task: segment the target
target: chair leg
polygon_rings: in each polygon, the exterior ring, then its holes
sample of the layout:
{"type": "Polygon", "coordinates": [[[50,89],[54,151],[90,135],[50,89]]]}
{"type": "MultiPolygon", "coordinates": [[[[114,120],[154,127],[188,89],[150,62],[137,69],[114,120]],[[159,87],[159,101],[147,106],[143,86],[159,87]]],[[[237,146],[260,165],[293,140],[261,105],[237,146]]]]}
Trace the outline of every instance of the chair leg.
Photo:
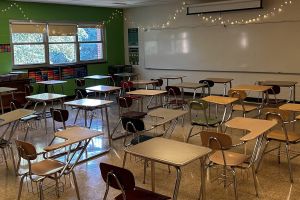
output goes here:
{"type": "Polygon", "coordinates": [[[20,200],[21,198],[22,189],[23,185],[24,179],[26,176],[27,175],[23,175],[21,178],[19,188],[18,196],[17,200],[20,200]]]}
{"type": "Polygon", "coordinates": [[[113,130],[111,136],[112,137],[115,133],[118,127],[121,122],[121,118],[120,118],[117,124],[113,130]]]}
{"type": "Polygon", "coordinates": [[[56,187],[55,192],[56,190],[56,195],[59,199],[60,196],[59,191],[59,182],[57,176],[57,172],[55,175],[55,181],[56,187]]]}
{"type": "Polygon", "coordinates": [[[187,137],[186,142],[188,143],[192,133],[194,126],[192,126],[187,137]]]}
{"type": "Polygon", "coordinates": [[[286,151],[288,164],[289,168],[290,182],[293,183],[293,178],[291,164],[290,155],[289,151],[289,147],[288,143],[285,145],[286,151]]]}
{"type": "Polygon", "coordinates": [[[26,141],[29,130],[30,126],[28,122],[27,121],[27,126],[25,135],[24,140],[25,141],[26,141]]]}
{"type": "Polygon", "coordinates": [[[145,158],[144,163],[144,173],[143,180],[143,184],[145,184],[146,174],[147,169],[146,171],[147,165],[147,161],[145,158]]]}
{"type": "Polygon", "coordinates": [[[74,184],[77,197],[78,200],[80,200],[80,196],[77,182],[76,176],[74,171],[73,170],[71,171],[72,175],[74,184]]]}
{"type": "Polygon", "coordinates": [[[89,124],[89,128],[91,128],[93,117],[93,116],[94,115],[92,111],[90,122],[89,124]]]}
{"type": "Polygon", "coordinates": [[[2,151],[5,163],[7,168],[8,168],[7,157],[6,158],[6,153],[4,148],[2,148],[2,151]]]}
{"type": "Polygon", "coordinates": [[[232,169],[233,179],[234,184],[233,182],[234,190],[235,200],[238,200],[237,185],[237,180],[236,173],[235,169],[232,169]]]}
{"type": "Polygon", "coordinates": [[[39,196],[40,200],[44,200],[43,191],[43,181],[40,181],[39,184],[39,196]]]}
{"type": "Polygon", "coordinates": [[[74,123],[75,125],[79,114],[80,109],[77,109],[77,112],[75,118],[74,123]]]}
{"type": "Polygon", "coordinates": [[[255,171],[255,167],[253,164],[251,168],[252,168],[251,171],[252,169],[252,174],[255,188],[257,198],[259,196],[258,192],[257,181],[255,171]]]}
{"type": "Polygon", "coordinates": [[[16,177],[18,174],[17,169],[15,161],[13,149],[11,145],[10,144],[10,148],[9,146],[11,152],[11,156],[13,164],[14,170],[16,177]]]}
{"type": "Polygon", "coordinates": [[[127,156],[127,154],[128,153],[124,152],[123,162],[122,166],[124,169],[125,165],[127,156]]]}
{"type": "Polygon", "coordinates": [[[261,163],[263,159],[263,157],[268,146],[269,142],[267,139],[265,146],[259,159],[258,160],[258,164],[257,164],[255,172],[257,173],[260,167],[261,163]]]}
{"type": "Polygon", "coordinates": [[[280,153],[281,149],[281,143],[279,143],[278,152],[278,156],[277,154],[278,160],[278,164],[280,164],[281,163],[280,158],[281,160],[280,156],[281,157],[280,153]]]}

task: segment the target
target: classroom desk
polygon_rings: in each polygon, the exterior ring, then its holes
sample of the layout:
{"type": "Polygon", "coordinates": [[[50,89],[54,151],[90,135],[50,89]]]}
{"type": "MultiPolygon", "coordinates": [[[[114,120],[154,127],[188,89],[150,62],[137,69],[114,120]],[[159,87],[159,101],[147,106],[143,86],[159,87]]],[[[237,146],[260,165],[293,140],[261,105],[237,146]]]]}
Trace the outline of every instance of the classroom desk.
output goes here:
{"type": "Polygon", "coordinates": [[[184,88],[188,89],[192,89],[194,90],[193,97],[195,100],[196,94],[197,89],[202,88],[206,86],[206,84],[200,83],[185,82],[181,82],[181,83],[171,85],[177,87],[182,88],[182,95],[184,95],[184,90],[183,90],[184,88]]]}
{"type": "Polygon", "coordinates": [[[81,160],[80,159],[82,155],[86,151],[89,144],[92,139],[103,134],[102,132],[80,127],[71,127],[67,129],[60,131],[54,133],[54,137],[57,137],[66,140],[55,144],[52,144],[44,148],[44,151],[46,151],[46,157],[53,158],[53,159],[60,158],[66,155],[66,160],[63,160],[64,164],[64,167],[60,173],[58,178],[63,175],[71,174],[75,175],[73,171],[75,166],[80,163],[84,162],[95,157],[100,155],[97,155],[81,160]],[[65,149],[63,153],[58,154],[54,154],[54,150],[65,149]],[[65,148],[69,146],[71,148],[65,148]],[[77,146],[74,148],[75,144],[77,146]]]}
{"type": "Polygon", "coordinates": [[[178,195],[181,178],[181,168],[194,161],[200,159],[201,163],[201,186],[202,199],[205,200],[206,195],[205,188],[205,170],[204,166],[205,162],[205,157],[212,151],[208,148],[176,141],[164,138],[157,137],[147,141],[125,148],[124,160],[123,161],[123,166],[125,166],[125,162],[127,154],[131,154],[145,159],[151,161],[151,177],[152,191],[155,191],[155,162],[161,163],[175,167],[177,175],[172,199],[176,200],[178,195]]]}
{"type": "Polygon", "coordinates": [[[273,87],[271,86],[255,85],[240,85],[236,86],[230,89],[234,90],[249,91],[258,92],[262,93],[262,101],[260,109],[263,108],[264,104],[264,100],[266,99],[268,94],[267,95],[267,90],[271,89],[273,87]]]}
{"type": "MultiPolygon", "coordinates": [[[[207,96],[201,99],[207,102],[212,103],[213,103],[217,105],[223,105],[225,107],[221,123],[219,124],[223,124],[226,120],[227,122],[231,116],[231,112],[229,115],[227,119],[225,120],[227,113],[228,108],[229,106],[232,107],[232,103],[233,103],[239,100],[238,98],[229,97],[221,96],[207,96]]],[[[216,109],[216,115],[218,110],[219,109],[216,109]]]]}
{"type": "Polygon", "coordinates": [[[135,85],[139,85],[137,86],[141,85],[145,85],[145,89],[147,90],[148,89],[148,85],[152,85],[156,83],[158,83],[158,81],[156,80],[135,80],[130,82],[134,83],[132,84],[135,85]]]}
{"type": "Polygon", "coordinates": [[[107,94],[109,94],[111,92],[119,91],[119,94],[118,94],[120,97],[120,93],[122,88],[120,87],[111,86],[101,85],[96,85],[98,86],[94,86],[86,88],[86,89],[91,91],[100,93],[104,93],[105,97],[106,100],[108,96],[109,97],[107,94]]]}
{"type": "Polygon", "coordinates": [[[17,90],[17,88],[4,87],[0,87],[0,103],[1,105],[0,104],[1,108],[2,115],[4,112],[3,104],[2,95],[3,93],[12,92],[17,90]]]}
{"type": "Polygon", "coordinates": [[[275,121],[260,119],[248,118],[240,117],[236,117],[232,119],[225,123],[225,126],[232,128],[244,130],[246,130],[250,132],[239,139],[242,141],[249,141],[257,138],[262,135],[267,131],[273,127],[278,123],[275,121]]]}
{"type": "Polygon", "coordinates": [[[279,107],[279,109],[284,110],[296,112],[300,112],[300,104],[286,103],[288,104],[284,104],[279,107]]]}
{"type": "Polygon", "coordinates": [[[232,86],[232,83],[233,79],[231,78],[206,78],[206,80],[210,80],[214,82],[215,83],[222,84],[224,85],[223,96],[227,95],[227,91],[226,88],[227,90],[227,85],[229,82],[229,88],[233,87],[232,86]]]}
{"type": "Polygon", "coordinates": [[[51,86],[52,92],[53,93],[55,93],[54,86],[55,85],[60,85],[61,87],[62,94],[64,94],[64,89],[63,84],[67,82],[68,81],[58,80],[47,80],[49,81],[44,81],[36,82],[38,85],[38,91],[40,91],[40,86],[43,85],[45,86],[45,92],[49,92],[49,88],[47,88],[51,86]]]}
{"type": "Polygon", "coordinates": [[[129,73],[126,72],[122,73],[117,73],[113,75],[123,78],[125,81],[126,79],[127,77],[127,81],[130,81],[132,77],[136,77],[139,75],[136,73],[129,73]]]}
{"type": "Polygon", "coordinates": [[[183,78],[187,76],[178,76],[174,75],[176,76],[170,75],[164,75],[166,76],[161,76],[160,79],[166,79],[167,81],[167,87],[169,84],[169,80],[172,79],[180,79],[182,84],[183,80],[183,78]]]}
{"type": "MultiPolygon", "coordinates": [[[[138,89],[140,90],[129,91],[131,92],[126,92],[126,94],[130,95],[147,96],[151,96],[151,98],[149,102],[147,107],[149,106],[154,96],[160,95],[160,100],[162,105],[162,94],[168,93],[166,92],[168,91],[160,90],[152,90],[138,89]]],[[[141,100],[141,111],[143,111],[143,97],[141,100]]]]}
{"type": "Polygon", "coordinates": [[[83,98],[85,99],[81,99],[65,102],[64,105],[66,105],[76,107],[77,107],[84,110],[85,122],[85,128],[87,125],[87,110],[94,109],[100,109],[104,108],[105,110],[106,121],[107,125],[108,136],[110,147],[111,145],[111,138],[109,122],[108,112],[107,108],[111,103],[112,105],[113,101],[102,100],[96,99],[91,99],[83,98]]]}
{"type": "Polygon", "coordinates": [[[88,79],[95,80],[95,84],[96,84],[98,80],[107,79],[108,79],[112,80],[114,86],[115,84],[115,83],[113,79],[112,78],[112,76],[106,75],[91,75],[89,76],[85,76],[84,79],[88,79]]]}
{"type": "Polygon", "coordinates": [[[258,84],[261,85],[278,85],[280,87],[288,87],[290,91],[290,96],[289,101],[292,101],[292,98],[294,103],[295,103],[296,86],[297,82],[293,81],[269,81],[265,80],[267,81],[258,81],[258,84]]]}
{"type": "Polygon", "coordinates": [[[173,123],[169,125],[169,127],[165,130],[164,137],[170,137],[173,132],[178,121],[179,116],[180,117],[184,117],[188,112],[189,111],[182,110],[178,110],[163,108],[159,108],[149,111],[147,115],[151,117],[155,118],[155,122],[151,125],[154,127],[161,126],[173,121],[173,123]],[[168,133],[169,131],[169,135],[168,133]]]}
{"type": "Polygon", "coordinates": [[[26,108],[31,102],[42,102],[43,104],[43,108],[42,112],[44,117],[45,125],[45,130],[47,134],[47,125],[46,110],[47,102],[51,101],[52,102],[56,100],[59,100],[61,104],[62,108],[63,106],[63,99],[67,96],[62,94],[48,93],[42,93],[34,95],[26,96],[26,98],[28,101],[24,107],[26,108]]]}
{"type": "MultiPolygon", "coordinates": [[[[0,137],[0,149],[2,149],[4,154],[4,148],[9,147],[11,151],[11,155],[15,172],[17,173],[16,166],[14,158],[14,153],[11,144],[11,140],[19,123],[20,119],[29,115],[31,115],[36,111],[25,109],[16,109],[18,110],[11,111],[4,114],[0,115],[0,126],[3,126],[8,124],[8,126],[5,131],[4,131],[0,137]],[[11,129],[9,133],[6,131],[8,131],[10,126],[11,126],[11,129]],[[12,123],[12,127],[11,125],[12,123]]],[[[4,157],[6,164],[7,166],[7,162],[6,157],[4,157]]]]}
{"type": "Polygon", "coordinates": [[[86,76],[83,78],[88,79],[98,80],[107,79],[111,78],[111,76],[105,75],[89,75],[91,76],[86,76]]]}

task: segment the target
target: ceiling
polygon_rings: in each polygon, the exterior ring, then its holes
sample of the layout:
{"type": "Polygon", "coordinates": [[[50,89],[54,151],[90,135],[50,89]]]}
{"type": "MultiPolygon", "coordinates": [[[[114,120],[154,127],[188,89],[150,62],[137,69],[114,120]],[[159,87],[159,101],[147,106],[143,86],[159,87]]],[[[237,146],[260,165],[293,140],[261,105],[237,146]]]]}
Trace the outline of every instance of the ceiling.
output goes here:
{"type": "Polygon", "coordinates": [[[165,4],[172,3],[181,2],[178,0],[14,0],[17,1],[25,2],[48,3],[60,4],[77,5],[87,6],[102,7],[125,8],[148,6],[165,4]]]}

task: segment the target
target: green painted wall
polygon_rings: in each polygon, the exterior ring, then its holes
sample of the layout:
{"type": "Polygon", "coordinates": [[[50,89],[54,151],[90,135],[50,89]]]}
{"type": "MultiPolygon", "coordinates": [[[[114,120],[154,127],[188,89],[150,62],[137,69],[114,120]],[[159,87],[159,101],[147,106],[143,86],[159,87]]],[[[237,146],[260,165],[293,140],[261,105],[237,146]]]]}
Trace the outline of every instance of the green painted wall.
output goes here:
{"type": "MultiPolygon", "coordinates": [[[[24,14],[31,20],[47,21],[84,22],[99,22],[106,21],[116,9],[108,8],[91,7],[83,6],[75,6],[55,4],[26,3],[16,2],[19,7],[13,6],[5,12],[8,7],[15,2],[0,0],[0,44],[10,43],[9,20],[26,20],[24,14]]],[[[88,70],[89,74],[106,74],[108,65],[115,64],[122,64],[125,62],[124,55],[123,16],[119,16],[114,18],[111,22],[106,25],[106,50],[107,63],[101,64],[92,64],[88,65],[88,70]]],[[[6,74],[12,70],[12,58],[11,53],[0,53],[0,74],[6,74]]],[[[69,80],[66,89],[66,94],[72,94],[74,90],[74,80],[69,80]]]]}

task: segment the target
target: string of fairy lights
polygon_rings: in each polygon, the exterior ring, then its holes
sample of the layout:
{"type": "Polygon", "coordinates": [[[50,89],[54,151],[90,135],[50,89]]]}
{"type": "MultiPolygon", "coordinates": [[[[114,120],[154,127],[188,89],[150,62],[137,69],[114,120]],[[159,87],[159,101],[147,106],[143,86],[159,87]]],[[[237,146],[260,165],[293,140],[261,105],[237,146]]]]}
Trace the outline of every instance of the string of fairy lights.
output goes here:
{"type": "MultiPolygon", "coordinates": [[[[1,9],[1,13],[4,13],[2,14],[9,12],[11,9],[16,8],[21,14],[25,20],[32,21],[24,11],[22,7],[16,2],[13,2],[7,7],[3,9],[1,9]]],[[[107,25],[112,23],[115,19],[123,17],[123,11],[119,9],[115,9],[111,14],[111,15],[106,18],[108,19],[103,20],[101,25],[96,25],[101,28],[104,24],[107,25]]]]}
{"type": "MultiPolygon", "coordinates": [[[[243,19],[231,19],[227,17],[225,13],[224,16],[223,16],[216,14],[199,14],[197,15],[200,19],[202,23],[216,25],[238,25],[245,24],[258,23],[271,17],[273,17],[283,12],[286,7],[290,6],[293,2],[292,0],[281,0],[283,1],[279,4],[280,5],[271,9],[265,10],[264,10],[252,17],[250,17],[243,19]]],[[[131,19],[131,17],[125,17],[124,19],[130,26],[135,27],[136,27],[142,30],[153,29],[163,29],[169,27],[183,14],[186,9],[187,5],[186,2],[182,2],[182,4],[171,14],[169,16],[163,23],[157,24],[154,23],[150,25],[143,25],[131,19]]]]}

